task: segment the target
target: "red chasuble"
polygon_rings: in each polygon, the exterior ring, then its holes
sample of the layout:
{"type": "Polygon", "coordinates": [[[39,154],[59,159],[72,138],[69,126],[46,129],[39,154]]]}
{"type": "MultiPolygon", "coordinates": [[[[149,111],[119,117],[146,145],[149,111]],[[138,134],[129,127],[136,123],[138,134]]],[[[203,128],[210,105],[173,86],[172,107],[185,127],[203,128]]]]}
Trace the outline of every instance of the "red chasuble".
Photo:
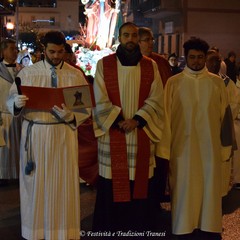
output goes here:
{"type": "MultiPolygon", "coordinates": [[[[127,153],[127,149],[125,133],[114,128],[110,128],[110,143],[111,165],[112,172],[113,192],[114,202],[126,202],[131,200],[129,176],[127,153]]],[[[143,129],[137,129],[137,154],[135,178],[133,197],[135,199],[142,199],[147,198],[148,188],[149,161],[150,155],[150,140],[143,129]]],[[[103,67],[104,79],[110,101],[115,105],[122,108],[121,104],[118,81],[117,61],[116,54],[113,54],[103,58],[103,67]]],[[[154,73],[151,59],[144,57],[140,60],[141,72],[141,79],[138,108],[141,108],[144,104],[145,99],[148,97],[154,77],[154,73]]]]}

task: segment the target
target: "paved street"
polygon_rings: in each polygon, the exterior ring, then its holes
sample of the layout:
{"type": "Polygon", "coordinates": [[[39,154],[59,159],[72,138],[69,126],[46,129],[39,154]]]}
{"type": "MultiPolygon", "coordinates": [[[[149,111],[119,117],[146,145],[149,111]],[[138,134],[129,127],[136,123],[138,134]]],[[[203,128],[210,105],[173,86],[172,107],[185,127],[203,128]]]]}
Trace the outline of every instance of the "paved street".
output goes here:
{"type": "MultiPolygon", "coordinates": [[[[4,187],[0,187],[0,240],[24,240],[21,238],[20,219],[19,189],[18,181],[12,181],[9,185],[4,187]]],[[[223,225],[224,231],[222,235],[223,240],[236,240],[240,239],[240,190],[233,190],[233,189],[229,192],[228,196],[223,199],[223,225]]],[[[80,187],[81,195],[81,227],[82,231],[86,234],[91,230],[92,216],[94,206],[96,191],[92,188],[82,183],[80,187]]],[[[163,236],[157,239],[172,240],[176,238],[171,235],[171,228],[170,203],[164,203],[163,205],[164,211],[159,212],[159,217],[158,224],[159,222],[158,232],[162,234],[163,236]]],[[[86,236],[80,239],[98,239],[95,237],[87,237],[86,236]]],[[[200,238],[195,238],[195,237],[191,240],[202,239],[200,238]]],[[[111,236],[109,240],[113,239],[111,236]]]]}

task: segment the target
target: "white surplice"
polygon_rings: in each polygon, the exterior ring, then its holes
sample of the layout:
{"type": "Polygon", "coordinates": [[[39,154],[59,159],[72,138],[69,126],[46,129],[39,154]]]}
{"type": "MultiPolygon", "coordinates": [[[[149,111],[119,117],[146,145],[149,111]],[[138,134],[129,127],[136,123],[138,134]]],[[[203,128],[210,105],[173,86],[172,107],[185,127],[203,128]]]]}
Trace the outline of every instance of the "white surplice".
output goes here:
{"type": "MultiPolygon", "coordinates": [[[[163,126],[163,87],[156,63],[153,61],[154,76],[154,80],[152,83],[148,98],[146,99],[143,107],[139,109],[138,105],[141,74],[140,62],[137,66],[123,66],[117,59],[118,78],[120,97],[122,108],[121,110],[118,106],[113,105],[109,99],[104,81],[103,70],[103,64],[102,60],[99,60],[94,82],[94,91],[96,103],[96,107],[93,111],[93,113],[95,136],[98,137],[98,149],[99,173],[103,178],[112,179],[111,170],[110,142],[109,129],[119,114],[122,109],[123,119],[131,119],[136,114],[145,119],[147,123],[145,127],[143,128],[150,139],[150,149],[151,147],[149,163],[149,178],[153,176],[153,172],[155,165],[154,153],[155,153],[155,143],[158,142],[161,137],[163,126]]],[[[137,146],[137,128],[135,130],[129,133],[125,134],[126,138],[129,173],[130,180],[134,180],[135,177],[137,146]]]]}
{"type": "Polygon", "coordinates": [[[14,73],[12,69],[10,72],[10,68],[5,67],[4,63],[2,61],[0,64],[0,110],[3,123],[0,127],[1,134],[2,140],[1,138],[0,146],[4,145],[4,146],[0,148],[0,179],[17,179],[19,176],[19,152],[20,142],[21,122],[21,118],[14,118],[8,110],[6,104],[10,87],[14,81],[14,76],[10,73],[14,73]]]}
{"type": "Polygon", "coordinates": [[[221,126],[225,111],[228,104],[225,85],[221,79],[217,76],[208,72],[205,68],[199,72],[193,71],[186,67],[183,72],[170,78],[165,87],[165,101],[168,123],[170,130],[163,141],[162,146],[166,153],[170,153],[170,156],[161,156],[170,160],[170,174],[169,178],[170,182],[172,213],[172,232],[175,234],[184,234],[191,233],[194,229],[198,228],[204,231],[213,232],[222,232],[222,210],[221,206],[222,196],[222,177],[221,171],[222,161],[229,159],[230,147],[223,147],[220,139],[221,126]],[[170,139],[169,143],[166,139],[170,139]]]}
{"type": "MultiPolygon", "coordinates": [[[[31,133],[28,132],[29,121],[24,120],[22,128],[20,160],[20,190],[21,208],[22,236],[27,239],[44,239],[55,240],[80,239],[80,202],[79,181],[78,158],[78,144],[76,127],[75,129],[68,124],[56,124],[57,121],[52,114],[46,111],[26,110],[21,111],[24,118],[35,122],[31,129],[31,133]],[[32,148],[31,153],[32,159],[35,164],[35,170],[29,175],[25,175],[25,168],[27,161],[27,151],[25,151],[25,145],[27,137],[30,137],[28,144],[32,148]]],[[[23,68],[18,75],[21,79],[22,85],[28,86],[51,87],[51,66],[45,61],[40,61],[31,66],[23,68]]],[[[64,63],[61,67],[57,66],[58,83],[58,87],[62,87],[82,85],[86,85],[87,83],[81,72],[68,64],[64,63]]],[[[77,124],[78,125],[90,116],[90,112],[84,108],[81,112],[74,112],[77,124]]],[[[16,85],[14,84],[9,92],[11,97],[8,101],[9,108],[13,114],[13,99],[16,92],[16,85]]]]}

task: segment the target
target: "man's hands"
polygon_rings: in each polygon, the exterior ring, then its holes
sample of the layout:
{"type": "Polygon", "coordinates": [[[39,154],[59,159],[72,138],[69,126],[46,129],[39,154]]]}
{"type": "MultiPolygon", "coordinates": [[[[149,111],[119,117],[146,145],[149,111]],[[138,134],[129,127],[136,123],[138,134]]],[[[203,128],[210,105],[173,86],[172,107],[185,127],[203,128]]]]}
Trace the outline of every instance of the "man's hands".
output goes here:
{"type": "Polygon", "coordinates": [[[136,128],[137,128],[139,124],[137,120],[133,119],[126,119],[128,120],[120,121],[118,124],[119,128],[127,133],[130,133],[132,131],[136,128]]]}
{"type": "Polygon", "coordinates": [[[14,97],[14,101],[15,107],[19,109],[25,106],[26,105],[26,101],[30,99],[26,96],[24,95],[17,95],[14,97]]]}
{"type": "Polygon", "coordinates": [[[65,104],[61,104],[62,108],[59,108],[59,107],[55,105],[52,109],[53,112],[56,117],[66,122],[67,123],[68,123],[72,122],[75,118],[73,112],[66,107],[65,104]]]}

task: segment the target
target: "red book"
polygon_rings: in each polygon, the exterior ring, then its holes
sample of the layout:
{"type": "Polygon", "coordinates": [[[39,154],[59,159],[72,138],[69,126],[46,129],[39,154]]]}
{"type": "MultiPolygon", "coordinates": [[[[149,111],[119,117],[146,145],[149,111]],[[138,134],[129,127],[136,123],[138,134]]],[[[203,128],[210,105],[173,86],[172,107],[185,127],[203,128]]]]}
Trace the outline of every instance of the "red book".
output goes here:
{"type": "Polygon", "coordinates": [[[61,107],[61,104],[64,103],[70,110],[85,108],[90,108],[95,106],[95,102],[94,97],[93,90],[91,85],[82,85],[80,86],[75,86],[60,88],[35,87],[33,86],[20,86],[23,95],[26,95],[29,99],[26,104],[25,108],[39,110],[51,110],[54,105],[61,107]]]}

